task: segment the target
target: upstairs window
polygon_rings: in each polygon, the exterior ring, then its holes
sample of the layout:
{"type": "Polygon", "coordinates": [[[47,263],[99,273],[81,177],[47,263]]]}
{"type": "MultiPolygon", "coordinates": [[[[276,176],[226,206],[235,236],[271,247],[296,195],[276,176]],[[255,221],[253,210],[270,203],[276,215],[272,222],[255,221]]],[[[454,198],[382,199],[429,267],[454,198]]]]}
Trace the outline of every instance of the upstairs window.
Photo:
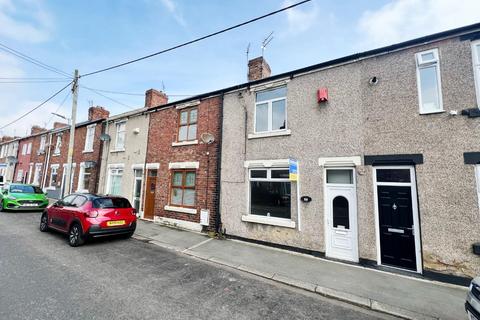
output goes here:
{"type": "Polygon", "coordinates": [[[278,88],[262,91],[256,93],[255,114],[255,133],[268,132],[286,130],[287,126],[286,99],[286,87],[284,86],[278,88]]]}
{"type": "Polygon", "coordinates": [[[54,152],[55,155],[59,155],[61,150],[62,142],[62,135],[57,135],[57,136],[54,152]]]}
{"type": "Polygon", "coordinates": [[[28,143],[27,148],[27,153],[28,155],[31,154],[32,144],[33,143],[28,143]]]}
{"type": "Polygon", "coordinates": [[[480,40],[476,40],[478,41],[472,42],[472,54],[473,62],[474,74],[476,91],[477,99],[477,107],[480,108],[480,40]]]}
{"type": "Polygon", "coordinates": [[[125,145],[126,127],[126,121],[124,121],[116,123],[116,131],[115,150],[117,151],[121,151],[125,149],[125,145]]]}
{"type": "Polygon", "coordinates": [[[440,67],[438,49],[427,50],[416,54],[417,72],[417,81],[420,109],[420,114],[425,114],[439,112],[443,111],[442,95],[441,90],[440,67]]]}
{"type": "Polygon", "coordinates": [[[39,152],[42,153],[45,151],[46,143],[46,135],[42,135],[40,138],[40,143],[39,152]]]}
{"type": "Polygon", "coordinates": [[[178,142],[185,141],[191,141],[197,139],[197,125],[198,111],[197,107],[192,109],[184,110],[180,111],[180,117],[178,135],[178,142]]]}
{"type": "Polygon", "coordinates": [[[85,141],[84,152],[93,152],[93,144],[94,140],[95,130],[96,125],[95,124],[87,126],[87,129],[85,141]]]}
{"type": "MultiPolygon", "coordinates": [[[[23,144],[22,149],[22,155],[26,155],[27,153],[27,144],[23,144]]],[[[2,151],[2,158],[3,156],[3,149],[2,151]]]]}

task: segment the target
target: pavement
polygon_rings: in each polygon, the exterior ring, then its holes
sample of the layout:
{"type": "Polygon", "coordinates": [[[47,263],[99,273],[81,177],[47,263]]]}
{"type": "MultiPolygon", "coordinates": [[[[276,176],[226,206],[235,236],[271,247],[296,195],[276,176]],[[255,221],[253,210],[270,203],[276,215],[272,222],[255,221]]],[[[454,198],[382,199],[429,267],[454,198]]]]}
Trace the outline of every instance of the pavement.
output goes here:
{"type": "Polygon", "coordinates": [[[25,213],[1,212],[0,217],[0,320],[50,320],[69,319],[73,320],[134,319],[203,319],[207,320],[226,319],[333,319],[342,320],[393,319],[397,318],[332,299],[216,263],[200,259],[163,248],[170,243],[171,248],[192,248],[201,243],[199,247],[216,242],[201,235],[162,227],[156,225],[140,222],[139,232],[150,239],[141,238],[128,240],[113,238],[89,242],[79,248],[73,248],[68,245],[66,236],[55,232],[41,233],[38,228],[41,212],[25,213]]]}
{"type": "Polygon", "coordinates": [[[163,226],[147,221],[139,221],[135,237],[139,239],[174,251],[238,270],[325,296],[354,304],[365,308],[408,319],[449,319],[453,320],[466,319],[464,307],[467,288],[459,286],[425,280],[354,265],[342,263],[288,251],[235,240],[217,240],[204,235],[163,226]]]}

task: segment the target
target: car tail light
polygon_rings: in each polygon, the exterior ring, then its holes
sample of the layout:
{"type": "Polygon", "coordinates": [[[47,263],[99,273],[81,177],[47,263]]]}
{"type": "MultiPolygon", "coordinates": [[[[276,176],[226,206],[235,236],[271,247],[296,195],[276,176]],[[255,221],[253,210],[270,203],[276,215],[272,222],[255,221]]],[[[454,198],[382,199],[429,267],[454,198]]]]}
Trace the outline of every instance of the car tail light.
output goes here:
{"type": "Polygon", "coordinates": [[[85,216],[91,218],[96,218],[98,215],[98,211],[94,210],[95,211],[85,212],[85,216]]]}

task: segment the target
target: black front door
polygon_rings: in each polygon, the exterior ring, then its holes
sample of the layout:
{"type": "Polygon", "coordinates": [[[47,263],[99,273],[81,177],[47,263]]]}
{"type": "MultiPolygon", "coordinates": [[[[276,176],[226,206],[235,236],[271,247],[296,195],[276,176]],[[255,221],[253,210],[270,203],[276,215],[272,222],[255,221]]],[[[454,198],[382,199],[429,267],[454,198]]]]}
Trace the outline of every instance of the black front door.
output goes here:
{"type": "Polygon", "coordinates": [[[411,190],[411,186],[383,186],[377,186],[379,219],[380,227],[380,240],[381,258],[382,264],[414,270],[416,270],[416,261],[413,214],[411,190]]]}

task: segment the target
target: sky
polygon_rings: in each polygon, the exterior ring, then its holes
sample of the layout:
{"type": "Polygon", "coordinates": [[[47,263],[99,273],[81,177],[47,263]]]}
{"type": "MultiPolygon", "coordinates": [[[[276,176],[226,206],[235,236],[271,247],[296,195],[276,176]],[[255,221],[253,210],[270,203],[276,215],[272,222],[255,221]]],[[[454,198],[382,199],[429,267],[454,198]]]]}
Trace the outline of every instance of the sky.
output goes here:
{"type": "MultiPolygon", "coordinates": [[[[88,107],[92,105],[104,106],[113,115],[144,106],[144,92],[151,88],[165,91],[172,101],[246,82],[247,68],[246,48],[250,44],[249,59],[262,55],[261,42],[273,31],[273,39],[265,49],[264,56],[272,70],[273,75],[347,55],[466,25],[480,22],[480,0],[346,0],[342,1],[314,0],[296,8],[201,42],[124,67],[80,79],[77,121],[86,121],[88,107]],[[92,92],[84,87],[103,91],[92,92]],[[104,91],[129,93],[121,94],[104,91]]],[[[70,74],[76,69],[82,74],[140,57],[196,38],[284,7],[300,0],[98,0],[94,1],[28,0],[0,0],[0,43],[70,74]]],[[[68,83],[59,75],[0,50],[0,128],[39,104],[68,83]],[[26,78],[41,78],[42,83],[25,83],[26,78]]],[[[65,90],[45,105],[20,121],[0,131],[0,135],[26,136],[32,125],[52,127],[54,121],[65,121],[51,114],[53,112],[71,117],[71,95],[65,90]]]]}

